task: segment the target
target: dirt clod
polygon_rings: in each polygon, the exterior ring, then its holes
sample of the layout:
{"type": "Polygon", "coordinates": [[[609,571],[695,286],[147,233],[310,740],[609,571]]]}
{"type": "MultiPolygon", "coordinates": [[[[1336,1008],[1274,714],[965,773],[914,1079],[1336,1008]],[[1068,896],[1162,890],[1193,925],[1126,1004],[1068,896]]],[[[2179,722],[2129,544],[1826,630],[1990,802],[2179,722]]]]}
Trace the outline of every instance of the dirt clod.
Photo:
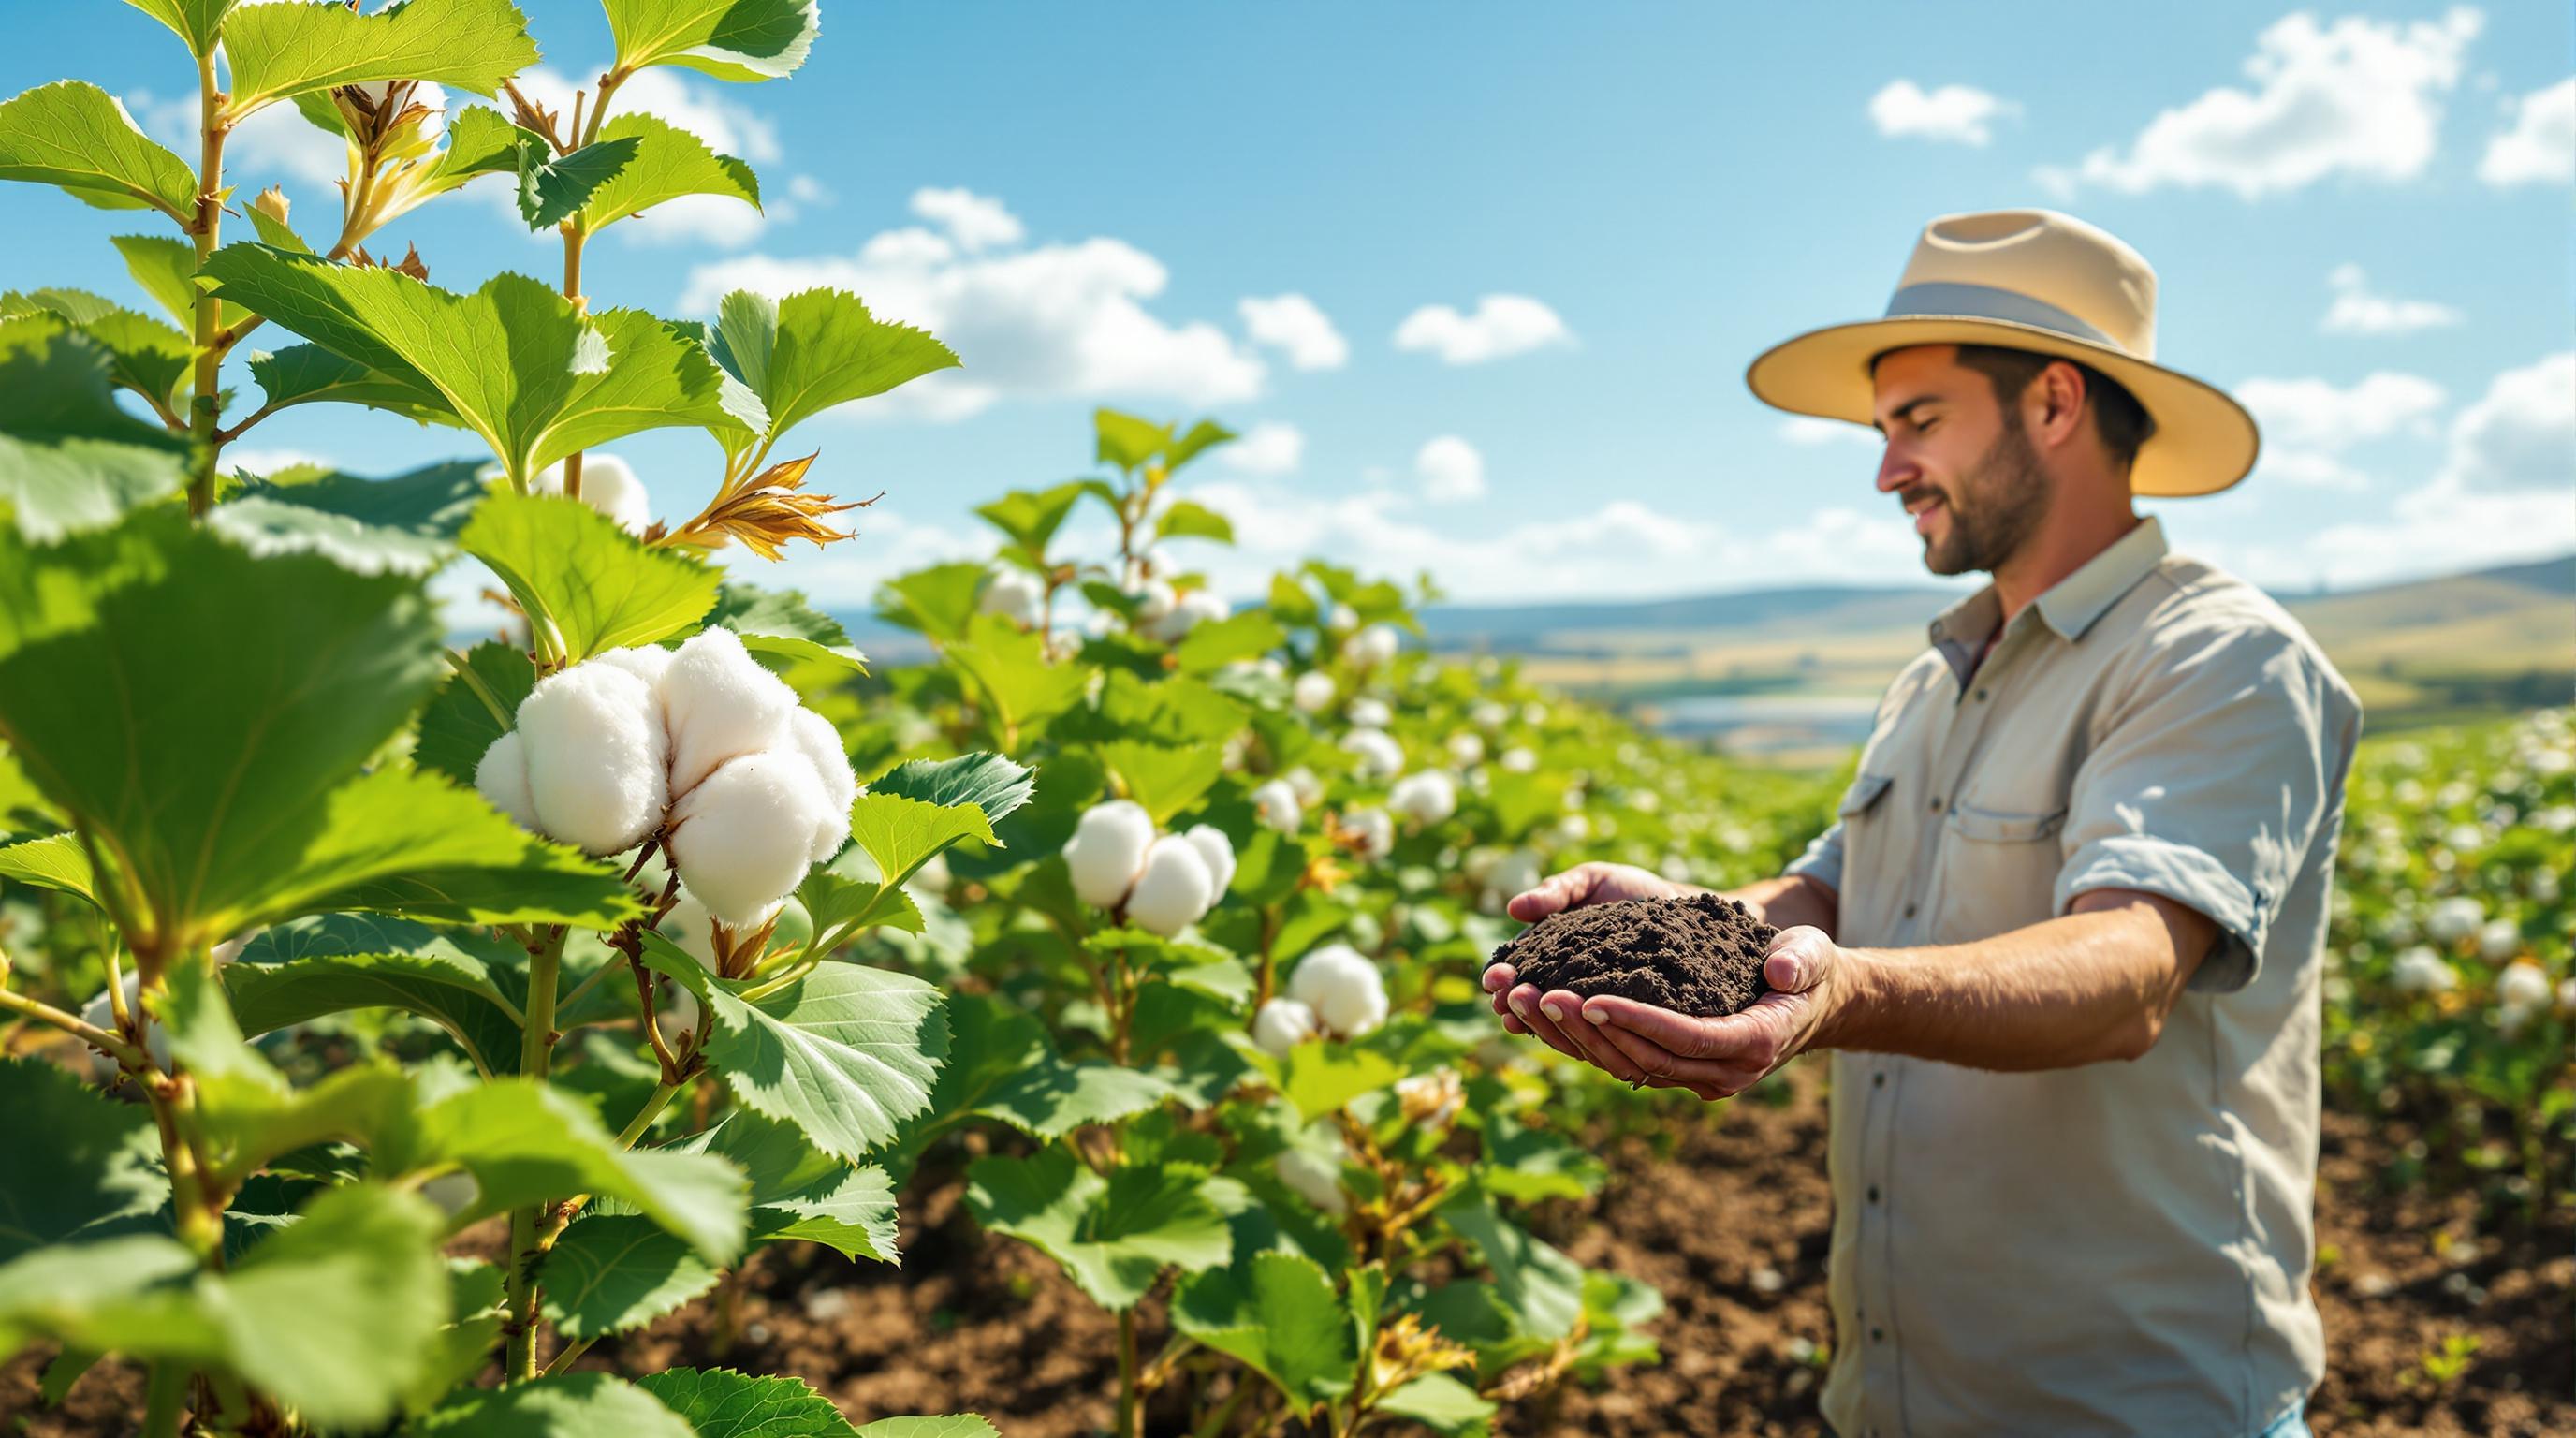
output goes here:
{"type": "Polygon", "coordinates": [[[1742,904],[1706,893],[1679,898],[1634,900],[1576,908],[1548,916],[1495,951],[1493,962],[1513,965],[1519,980],[1547,991],[1562,989],[1584,997],[1613,995],[1699,1017],[1737,1013],[1769,990],[1761,972],[1775,928],[1756,919],[1742,904]]]}

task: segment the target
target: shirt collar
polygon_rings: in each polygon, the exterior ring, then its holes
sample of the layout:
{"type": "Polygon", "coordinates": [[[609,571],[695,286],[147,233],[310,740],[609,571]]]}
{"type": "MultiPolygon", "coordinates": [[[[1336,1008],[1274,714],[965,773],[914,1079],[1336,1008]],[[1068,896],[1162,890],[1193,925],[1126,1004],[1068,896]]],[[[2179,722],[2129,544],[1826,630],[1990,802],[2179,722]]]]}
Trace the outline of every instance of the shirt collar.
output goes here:
{"type": "MultiPolygon", "coordinates": [[[[2112,605],[2156,568],[2169,551],[2158,518],[2148,515],[2119,539],[2042,594],[2032,604],[2051,629],[2070,642],[2080,639],[2112,605]]],[[[1991,583],[1946,609],[1929,626],[1929,638],[1936,647],[1972,650],[1994,631],[2000,619],[2000,599],[1991,583]]]]}

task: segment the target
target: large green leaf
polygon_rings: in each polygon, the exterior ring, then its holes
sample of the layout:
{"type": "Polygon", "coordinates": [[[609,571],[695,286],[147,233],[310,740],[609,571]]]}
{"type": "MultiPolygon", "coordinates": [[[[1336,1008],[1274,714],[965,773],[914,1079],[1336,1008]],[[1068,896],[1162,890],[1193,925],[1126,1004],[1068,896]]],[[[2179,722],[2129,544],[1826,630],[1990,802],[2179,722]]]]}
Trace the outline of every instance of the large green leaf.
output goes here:
{"type": "Polygon", "coordinates": [[[207,522],[261,554],[314,551],[364,574],[386,571],[424,575],[455,554],[457,535],[486,489],[473,462],[433,464],[389,479],[371,480],[343,473],[289,486],[253,480],[209,513],[207,522]]]}
{"type": "Polygon", "coordinates": [[[470,786],[485,750],[513,725],[514,716],[536,681],[535,667],[525,652],[514,645],[486,640],[465,653],[466,673],[453,674],[423,712],[413,753],[414,763],[447,775],[461,785],[470,786]]]}
{"type": "Polygon", "coordinates": [[[784,987],[751,1001],[658,935],[646,935],[645,962],[685,984],[712,1010],[713,1024],[705,1051],[738,1099],[758,1114],[796,1125],[818,1149],[852,1161],[895,1136],[902,1121],[923,1109],[946,1049],[947,1028],[938,1013],[943,997],[938,988],[908,975],[829,961],[784,987]]]}
{"type": "Polygon", "coordinates": [[[162,415],[174,415],[185,407],[183,396],[191,381],[194,349],[187,335],[171,324],[78,290],[48,289],[25,294],[14,292],[0,294],[0,315],[54,314],[109,351],[111,381],[148,399],[162,415]]]}
{"type": "Polygon", "coordinates": [[[425,80],[487,96],[540,57],[521,13],[509,0],[414,0],[367,15],[337,3],[290,2],[248,6],[234,12],[222,29],[232,79],[227,114],[235,122],[278,99],[331,87],[397,79],[425,80]]]}
{"type": "Polygon", "coordinates": [[[96,877],[74,834],[61,833],[0,846],[0,880],[14,881],[77,895],[95,905],[102,904],[96,889],[96,877]]]}
{"type": "Polygon", "coordinates": [[[612,310],[588,318],[549,286],[524,276],[499,274],[470,295],[445,291],[388,268],[339,265],[263,245],[243,243],[219,249],[201,270],[219,292],[349,360],[421,392],[426,404],[442,405],[485,440],[518,486],[557,459],[629,434],[660,427],[751,423],[760,416],[726,408],[747,402],[693,335],[643,312],[612,310]]]}
{"type": "Polygon", "coordinates": [[[483,561],[506,583],[537,630],[540,648],[574,662],[616,648],[651,643],[695,625],[715,601],[719,582],[715,569],[681,555],[645,547],[587,504],[561,496],[520,495],[497,489],[478,508],[459,536],[461,547],[483,561]]]}
{"type": "Polygon", "coordinates": [[[500,1389],[465,1389],[434,1411],[414,1421],[406,1431],[407,1438],[692,1438],[695,1429],[644,1389],[607,1373],[585,1372],[548,1375],[500,1389]]]}
{"type": "Polygon", "coordinates": [[[187,44],[192,54],[202,57],[213,51],[224,17],[239,0],[126,0],[131,5],[165,24],[187,44]]]}
{"type": "Polygon", "coordinates": [[[716,1153],[742,1167],[751,1183],[752,1237],[755,1242],[802,1240],[823,1243],[849,1257],[897,1261],[894,1183],[883,1169],[865,1165],[854,1166],[813,1146],[795,1125],[768,1119],[747,1109],[736,1109],[718,1124],[673,1146],[679,1151],[716,1153]]]}
{"type": "MultiPolygon", "coordinates": [[[[198,262],[193,245],[185,239],[160,235],[136,234],[113,236],[110,241],[120,253],[132,278],[175,324],[184,329],[192,328],[197,290],[194,280],[198,262]]],[[[228,325],[244,318],[238,306],[218,305],[218,322],[228,325]]]]}
{"type": "Polygon", "coordinates": [[[857,1429],[860,1438],[998,1438],[997,1431],[991,1423],[977,1414],[934,1416],[902,1416],[875,1420],[857,1429]]]}
{"type": "Polygon", "coordinates": [[[426,697],[440,670],[436,615],[415,580],[355,574],[315,555],[258,558],[168,512],[136,514],[118,529],[44,550],[17,551],[0,535],[0,732],[45,795],[95,835],[130,892],[137,947],[218,940],[281,907],[280,882],[316,869],[315,844],[336,829],[341,853],[318,856],[337,878],[374,873],[356,862],[352,821],[347,805],[324,802],[426,697]]]}
{"type": "Polygon", "coordinates": [[[1327,1275],[1311,1258],[1272,1250],[1253,1255],[1246,1267],[1214,1270],[1194,1276],[1177,1291],[1171,1312],[1176,1330],[1240,1360],[1271,1381],[1289,1400],[1290,1410],[1302,1416],[1350,1389],[1356,1358],[1352,1326],[1327,1275]]]}
{"type": "Polygon", "coordinates": [[[1547,1340],[1568,1336],[1582,1312],[1583,1270],[1572,1259],[1501,1217],[1484,1191],[1470,1186],[1438,1210],[1443,1221],[1472,1245],[1492,1274],[1497,1296],[1523,1332],[1547,1340]]]}
{"type": "MultiPolygon", "coordinates": [[[[790,1376],[755,1377],[728,1370],[674,1368],[639,1379],[639,1384],[691,1424],[700,1438],[849,1438],[878,1429],[854,1430],[829,1399],[813,1390],[803,1379],[790,1376]]],[[[974,1420],[980,1427],[971,1431],[991,1436],[993,1429],[974,1420]]],[[[968,1438],[968,1430],[958,1430],[954,1438],[968,1438]]],[[[888,1420],[896,1423],[940,1420],[888,1420]]]]}
{"type": "Polygon", "coordinates": [[[852,643],[841,622],[813,608],[799,591],[769,590],[730,581],[721,586],[715,606],[706,616],[706,624],[733,629],[755,655],[768,654],[789,662],[825,661],[857,673],[865,673],[865,658],[852,643]]]}
{"type": "Polygon", "coordinates": [[[877,598],[877,614],[888,622],[917,631],[942,644],[963,639],[969,618],[976,613],[979,589],[984,579],[985,567],[971,562],[955,562],[912,571],[883,583],[877,598]]]}
{"type": "Polygon", "coordinates": [[[1226,1263],[1232,1252],[1231,1233],[1221,1213],[1200,1191],[1207,1174],[1192,1164],[1157,1168],[1122,1167],[1103,1178],[1058,1145],[1026,1158],[986,1157],[970,1165],[967,1205],[988,1228],[1027,1241],[1056,1259],[1092,1300],[1114,1311],[1125,1311],[1142,1298],[1165,1267],[1194,1273],[1226,1263]]]}
{"type": "Polygon", "coordinates": [[[725,297],[710,345],[720,363],[759,396],[768,413],[768,433],[773,439],[832,406],[884,393],[912,379],[960,363],[949,347],[920,329],[874,318],[857,296],[839,290],[815,289],[776,299],[746,290],[725,297]]]}
{"type": "Polygon", "coordinates": [[[1375,1400],[1374,1411],[1412,1419],[1442,1434],[1476,1435],[1485,1433],[1498,1407],[1460,1379],[1443,1372],[1419,1376],[1375,1400]]]}
{"type": "Polygon", "coordinates": [[[1013,490],[1000,499],[977,507],[975,512],[1009,536],[1032,565],[1044,563],[1046,547],[1086,488],[1083,480],[1072,480],[1042,491],[1013,490]]]}
{"type": "Polygon", "coordinates": [[[640,142],[631,137],[601,140],[557,156],[540,143],[522,144],[518,164],[518,204],[521,217],[533,231],[555,227],[583,208],[600,188],[624,171],[635,157],[640,142]]]}
{"type": "Polygon", "coordinates": [[[191,444],[123,411],[114,399],[115,357],[108,347],[53,314],[24,314],[0,319],[0,511],[14,518],[17,533],[30,541],[49,542],[68,534],[114,523],[124,512],[174,493],[186,483],[191,444]]]}
{"type": "Polygon", "coordinates": [[[438,395],[387,376],[314,344],[297,344],[275,352],[253,352],[247,363],[263,392],[263,408],[272,412],[307,403],[332,402],[360,404],[425,423],[458,424],[458,419],[438,395]]]}
{"type": "Polygon", "coordinates": [[[690,1249],[686,1242],[642,1216],[596,1214],[573,1223],[558,1240],[542,1266],[543,1310],[569,1340],[589,1339],[638,1327],[691,1301],[714,1286],[721,1272],[690,1249]]]}
{"type": "Polygon", "coordinates": [[[689,195],[710,195],[741,201],[758,211],[760,198],[757,176],[743,160],[715,152],[698,136],[651,114],[637,112],[618,115],[602,128],[602,143],[632,141],[632,154],[614,175],[592,191],[582,209],[582,228],[593,233],[650,207],[689,195]]]}
{"type": "Polygon", "coordinates": [[[1152,460],[1172,440],[1173,426],[1155,423],[1133,415],[1103,407],[1095,410],[1096,458],[1130,473],[1152,460]]]}
{"type": "Polygon", "coordinates": [[[149,1109],[104,1098],[62,1067],[34,1058],[0,1058],[0,1150],[12,1158],[0,1171],[0,1264],[44,1246],[74,1242],[122,1231],[160,1209],[168,1198],[168,1182],[157,1169],[159,1143],[149,1109]]]}
{"type": "Polygon", "coordinates": [[[391,1007],[426,1017],[449,1032],[483,1072],[506,1074],[517,1070],[526,982],[507,946],[475,929],[438,929],[408,921],[361,914],[328,914],[270,927],[249,942],[221,976],[237,1020],[247,1033],[260,1034],[331,1013],[370,1007],[391,1007]]]}
{"type": "Polygon", "coordinates": [[[1192,628],[1174,650],[1174,657],[1181,674],[1207,676],[1226,665],[1272,652],[1283,644],[1286,636],[1275,621],[1261,611],[1248,611],[1220,621],[1202,623],[1192,628]]]}
{"type": "Polygon", "coordinates": [[[950,1057],[934,1095],[928,1118],[947,1123],[971,1113],[998,1120],[1039,1138],[1054,1139],[1087,1124],[1111,1123],[1154,1108],[1175,1095],[1171,1086],[1153,1074],[1113,1064],[1068,1062],[1058,1055],[1038,1017],[986,995],[956,995],[949,1000],[950,1057]]]}
{"type": "Polygon", "coordinates": [[[146,136],[121,105],[98,86],[79,80],[62,80],[24,92],[0,104],[0,179],[53,184],[99,208],[157,208],[183,225],[193,222],[198,186],[193,170],[179,156],[146,136]]]}
{"type": "Polygon", "coordinates": [[[1295,1047],[1282,1062],[1281,1091],[1298,1110],[1301,1118],[1310,1121],[1336,1111],[1358,1096],[1387,1086],[1403,1076],[1403,1071],[1394,1061],[1373,1050],[1312,1039],[1295,1047]]]}
{"type": "Polygon", "coordinates": [[[974,681],[980,699],[991,707],[1001,720],[1005,732],[1045,720],[1065,711],[1081,699],[1092,671],[1078,664],[1052,664],[1046,659],[1044,640],[1034,632],[1023,631],[999,616],[978,613],[966,622],[964,639],[948,645],[950,662],[974,681]]]}
{"type": "Polygon", "coordinates": [[[1028,803],[1035,791],[1036,771],[997,753],[978,752],[946,760],[915,759],[900,764],[868,783],[869,793],[905,797],[940,806],[973,805],[982,812],[988,823],[996,824],[1028,803]]]}
{"type": "Polygon", "coordinates": [[[1224,751],[1215,745],[1173,746],[1136,741],[1122,740],[1100,746],[1100,758],[1117,779],[1123,795],[1144,806],[1159,827],[1202,798],[1223,773],[1224,751]]]}
{"type": "Polygon", "coordinates": [[[818,0],[605,0],[620,69],[632,70],[652,65],[678,65],[730,81],[754,82],[787,76],[803,63],[819,27],[818,0]]]}

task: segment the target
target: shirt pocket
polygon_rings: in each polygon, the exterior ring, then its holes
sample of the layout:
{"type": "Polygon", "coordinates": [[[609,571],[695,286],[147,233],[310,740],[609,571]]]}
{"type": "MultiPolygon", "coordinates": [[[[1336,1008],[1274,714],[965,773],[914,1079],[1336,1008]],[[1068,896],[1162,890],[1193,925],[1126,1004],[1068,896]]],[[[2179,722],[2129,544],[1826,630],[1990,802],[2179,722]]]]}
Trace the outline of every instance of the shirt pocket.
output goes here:
{"type": "Polygon", "coordinates": [[[1893,775],[1858,773],[1837,805],[1837,823],[1841,831],[1842,853],[1839,909],[1846,924],[1870,911],[1874,901],[1872,880],[1883,879],[1894,856],[1890,852],[1885,800],[1895,780],[1893,775]]]}
{"type": "Polygon", "coordinates": [[[2064,860],[2059,838],[2069,811],[2063,806],[2045,812],[2011,812],[1957,804],[1949,811],[1944,828],[1942,910],[1933,942],[1968,942],[2052,918],[2056,880],[2064,860]]]}

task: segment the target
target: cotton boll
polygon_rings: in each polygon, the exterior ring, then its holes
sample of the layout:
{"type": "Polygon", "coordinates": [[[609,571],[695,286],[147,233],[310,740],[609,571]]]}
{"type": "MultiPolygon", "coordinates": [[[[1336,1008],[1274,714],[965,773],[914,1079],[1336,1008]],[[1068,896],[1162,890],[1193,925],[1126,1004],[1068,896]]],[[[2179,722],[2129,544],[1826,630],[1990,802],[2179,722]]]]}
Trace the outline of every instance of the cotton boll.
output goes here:
{"type": "Polygon", "coordinates": [[[2438,943],[2445,945],[2458,943],[2477,931],[2485,920],[2485,914],[2475,899],[2455,897],[2436,903],[2425,921],[2426,932],[2438,943]]]}
{"type": "Polygon", "coordinates": [[[1146,579],[1124,587],[1124,591],[1136,604],[1134,623],[1136,628],[1149,632],[1172,613],[1178,601],[1171,585],[1159,579],[1146,579]]]}
{"type": "Polygon", "coordinates": [[[1299,1044],[1316,1037],[1318,1030],[1318,1018],[1310,1006],[1295,999],[1274,997],[1257,1009],[1252,1028],[1253,1041],[1262,1051],[1283,1058],[1299,1044]]]}
{"type": "Polygon", "coordinates": [[[1320,713],[1332,703],[1338,688],[1330,675],[1319,671],[1311,671],[1297,677],[1291,686],[1292,703],[1299,711],[1310,715],[1320,713]]]}
{"type": "Polygon", "coordinates": [[[1510,710],[1501,703],[1493,701],[1481,701],[1470,710],[1471,721],[1481,728],[1491,731],[1500,729],[1510,720],[1510,710]]]}
{"type": "Polygon", "coordinates": [[[474,787],[489,803],[528,830],[538,830],[535,806],[531,795],[523,739],[516,729],[501,734],[486,750],[475,770],[474,787]]]}
{"type": "MultiPolygon", "coordinates": [[[[652,525],[651,500],[643,484],[626,462],[614,455],[593,452],[584,456],[581,501],[611,519],[630,534],[640,534],[652,525]]],[[[538,472],[529,485],[533,493],[559,495],[566,493],[564,462],[560,460],[538,472]]]]}
{"type": "Polygon", "coordinates": [[[1086,903],[1102,909],[1114,909],[1125,899],[1154,841],[1154,827],[1149,813],[1132,800],[1110,800],[1087,810],[1063,849],[1075,892],[1086,903]]]}
{"type": "Polygon", "coordinates": [[[1516,747],[1504,751],[1499,762],[1502,768],[1508,773],[1523,774],[1534,772],[1538,765],[1537,755],[1527,747],[1516,747]]]}
{"type": "Polygon", "coordinates": [[[799,706],[788,717],[788,733],[796,749],[813,768],[821,784],[821,799],[830,816],[814,831],[810,860],[818,864],[829,861],[849,838],[849,816],[858,792],[858,784],[837,730],[819,714],[799,706]]]}
{"type": "Polygon", "coordinates": [[[1196,589],[1179,598],[1171,610],[1151,627],[1151,637],[1165,643],[1177,643],[1200,623],[1222,620],[1230,616],[1230,607],[1224,599],[1205,589],[1196,589]]]}
{"type": "Polygon", "coordinates": [[[1383,701],[1369,696],[1352,699],[1345,715],[1355,727],[1384,729],[1393,723],[1392,709],[1383,701]]]}
{"type": "Polygon", "coordinates": [[[2457,976],[2439,954],[2429,947],[2418,946],[2401,952],[2392,964],[2390,974],[2392,986],[2402,993],[2425,994],[2444,992],[2456,986],[2457,976]]]}
{"type": "Polygon", "coordinates": [[[1521,849],[1508,852],[1497,860],[1486,876],[1482,907],[1489,913],[1501,913],[1509,899],[1536,887],[1543,878],[1539,859],[1533,852],[1521,849]]]}
{"type": "Polygon", "coordinates": [[[1445,741],[1447,749],[1455,763],[1462,768],[1471,768],[1482,762],[1485,756],[1485,745],[1482,737],[1470,731],[1454,731],[1445,741]]]}
{"type": "Polygon", "coordinates": [[[1320,804],[1324,796],[1324,787],[1319,777],[1310,769],[1301,765],[1290,769],[1281,778],[1290,788],[1301,804],[1308,808],[1312,808],[1320,804]]]}
{"type": "Polygon", "coordinates": [[[1398,811],[1422,823],[1431,824],[1443,822],[1456,812],[1457,799],[1454,781],[1445,772],[1426,771],[1406,776],[1397,782],[1390,793],[1389,803],[1398,811]]]}
{"type": "Polygon", "coordinates": [[[1359,617],[1355,609],[1345,603],[1335,603],[1326,614],[1326,629],[1335,634],[1348,634],[1359,626],[1359,617]]]}
{"type": "Polygon", "coordinates": [[[1348,1197],[1342,1188],[1340,1176],[1341,1156],[1345,1151],[1341,1140],[1336,1133],[1326,1146],[1330,1152],[1312,1152],[1302,1148],[1290,1148],[1280,1153],[1275,1160],[1275,1170],[1285,1186],[1320,1209],[1338,1218],[1348,1213],[1348,1197]]]}
{"type": "Polygon", "coordinates": [[[1377,1028],[1388,1015],[1389,1005],[1379,967],[1346,944],[1329,944],[1311,951],[1298,965],[1289,984],[1289,996],[1311,1007],[1326,1026],[1343,1038],[1356,1038],[1377,1028]]]}
{"type": "Polygon", "coordinates": [[[1301,827],[1303,815],[1301,801],[1293,788],[1285,779],[1273,779],[1257,787],[1250,796],[1259,821],[1264,827],[1283,834],[1296,834],[1301,827]]]}
{"type": "Polygon", "coordinates": [[[2552,987],[2546,973],[2536,964],[2526,961],[2508,965],[2499,977],[2496,990],[2499,1002],[2507,1007],[2534,1010],[2547,1006],[2551,1001],[2552,987]]]}
{"type": "Polygon", "coordinates": [[[684,886],[679,891],[672,907],[664,915],[654,930],[696,960],[706,969],[714,971],[720,966],[713,943],[712,926],[713,920],[705,905],[684,886]]]}
{"type": "Polygon", "coordinates": [[[1381,623],[1370,625],[1351,638],[1344,650],[1352,662],[1364,668],[1375,668],[1392,662],[1400,647],[1400,638],[1392,626],[1381,623]]]}
{"type": "Polygon", "coordinates": [[[2500,918],[2488,922],[2480,929],[2478,941],[2480,957],[2489,963],[2501,963],[2515,955],[2521,949],[2521,935],[2519,927],[2512,920],[2500,918]]]}
{"type": "Polygon", "coordinates": [[[1404,757],[1400,746],[1391,736],[1376,728],[1356,728],[1342,738],[1340,747],[1358,757],[1357,772],[1362,779],[1371,782],[1384,782],[1392,779],[1403,770],[1404,757]]]}
{"type": "Polygon", "coordinates": [[[997,564],[989,571],[977,603],[981,612],[1001,616],[1024,628],[1035,627],[1042,619],[1045,596],[1045,583],[1039,576],[1018,566],[997,564]]]}
{"type": "Polygon", "coordinates": [[[799,706],[795,691],[752,659],[733,630],[710,626],[678,648],[662,679],[661,694],[670,734],[670,791],[683,796],[726,761],[777,747],[791,715],[799,706]]]}
{"type": "Polygon", "coordinates": [[[1343,829],[1358,840],[1361,854],[1373,860],[1382,859],[1391,854],[1395,833],[1393,819],[1382,809],[1367,808],[1344,813],[1341,821],[1343,829]]]}
{"type": "Polygon", "coordinates": [[[540,679],[518,710],[516,731],[524,746],[529,793],[541,831],[594,854],[615,853],[636,845],[660,826],[668,800],[666,739],[652,691],[635,675],[615,666],[585,663],[540,679]]]}
{"type": "Polygon", "coordinates": [[[210,951],[210,957],[218,967],[235,962],[246,945],[265,929],[252,929],[213,946],[210,951]]]}
{"type": "Polygon", "coordinates": [[[660,688],[674,658],[674,651],[659,645],[642,645],[607,651],[586,662],[609,665],[629,672],[655,691],[658,705],[660,688]]]}
{"type": "Polygon", "coordinates": [[[1445,1128],[1453,1122],[1463,1107],[1465,1096],[1462,1080],[1454,1069],[1444,1067],[1431,1073],[1412,1075],[1398,1081],[1393,1087],[1401,1112],[1407,1121],[1435,1129],[1445,1128]]]}
{"type": "Polygon", "coordinates": [[[1215,891],[1209,867],[1197,846],[1181,836],[1165,836],[1152,843],[1125,904],[1127,920],[1163,937],[1175,936],[1207,911],[1215,891]]]}
{"type": "Polygon", "coordinates": [[[749,754],[725,761],[672,808],[671,857],[684,882],[717,920],[736,930],[758,927],[803,878],[812,865],[813,835],[830,817],[822,780],[800,753],[788,750],[749,754]]]}
{"type": "Polygon", "coordinates": [[[1209,908],[1221,899],[1236,871],[1236,858],[1230,841],[1224,833],[1210,825],[1202,824],[1191,827],[1183,837],[1197,850],[1208,870],[1211,886],[1209,908]]]}

